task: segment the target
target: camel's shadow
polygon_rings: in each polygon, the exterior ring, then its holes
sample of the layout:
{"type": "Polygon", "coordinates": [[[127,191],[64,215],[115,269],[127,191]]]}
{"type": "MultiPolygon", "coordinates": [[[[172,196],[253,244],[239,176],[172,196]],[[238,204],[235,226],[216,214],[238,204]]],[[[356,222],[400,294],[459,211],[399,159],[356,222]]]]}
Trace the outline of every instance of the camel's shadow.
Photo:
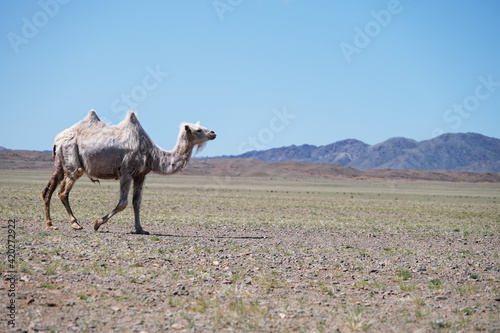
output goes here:
{"type": "Polygon", "coordinates": [[[208,236],[200,235],[185,235],[165,234],[158,233],[154,234],[150,234],[150,236],[164,237],[181,238],[197,238],[218,239],[266,239],[270,237],[264,236],[232,236],[228,235],[226,236],[214,236],[206,235],[208,236]]]}
{"type": "MultiPolygon", "coordinates": [[[[212,235],[191,235],[173,234],[155,233],[151,233],[148,235],[142,234],[138,234],[134,231],[124,233],[127,235],[131,235],[151,237],[177,238],[195,238],[218,239],[256,239],[254,240],[263,239],[267,239],[272,237],[264,236],[244,236],[224,235],[220,235],[216,236],[212,235]]],[[[123,232],[105,230],[107,231],[99,231],[98,233],[106,234],[110,234],[123,235],[123,232]]]]}

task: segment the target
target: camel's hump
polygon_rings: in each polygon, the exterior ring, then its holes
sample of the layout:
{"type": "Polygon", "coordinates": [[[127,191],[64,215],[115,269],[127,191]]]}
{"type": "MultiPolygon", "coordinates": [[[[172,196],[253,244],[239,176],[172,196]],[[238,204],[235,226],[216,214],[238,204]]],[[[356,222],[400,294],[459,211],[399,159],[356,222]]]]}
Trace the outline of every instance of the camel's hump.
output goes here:
{"type": "Polygon", "coordinates": [[[125,119],[131,122],[132,123],[139,123],[136,113],[133,111],[129,111],[125,119]]]}
{"type": "Polygon", "coordinates": [[[100,118],[97,115],[97,114],[94,109],[91,109],[87,115],[85,119],[86,120],[92,123],[101,122],[100,118]]]}

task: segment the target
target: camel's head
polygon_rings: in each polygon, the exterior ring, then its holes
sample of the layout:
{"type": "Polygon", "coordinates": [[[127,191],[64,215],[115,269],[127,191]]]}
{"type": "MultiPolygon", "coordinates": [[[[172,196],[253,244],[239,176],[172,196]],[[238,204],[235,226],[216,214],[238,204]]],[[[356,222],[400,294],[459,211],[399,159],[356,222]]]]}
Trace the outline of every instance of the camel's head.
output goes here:
{"type": "Polygon", "coordinates": [[[216,139],[216,133],[210,129],[200,126],[198,121],[196,124],[184,123],[181,126],[181,131],[185,131],[188,140],[193,144],[198,146],[196,152],[202,150],[206,142],[212,140],[216,139]]]}

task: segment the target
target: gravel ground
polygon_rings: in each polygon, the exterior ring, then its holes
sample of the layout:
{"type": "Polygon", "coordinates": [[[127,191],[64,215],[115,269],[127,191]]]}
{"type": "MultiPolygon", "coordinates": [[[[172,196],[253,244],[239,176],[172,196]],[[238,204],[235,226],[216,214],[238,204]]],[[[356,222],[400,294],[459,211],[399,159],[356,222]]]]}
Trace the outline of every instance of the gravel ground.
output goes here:
{"type": "MultiPolygon", "coordinates": [[[[500,332],[500,240],[497,234],[465,235],[460,232],[431,236],[418,230],[406,232],[334,232],[329,228],[288,226],[254,228],[225,226],[217,223],[204,226],[144,226],[152,234],[147,236],[131,234],[129,226],[122,223],[108,223],[99,234],[94,232],[89,221],[84,224],[84,230],[74,232],[67,223],[58,223],[59,231],[46,231],[41,221],[16,221],[16,240],[15,327],[11,331],[49,332],[160,332],[165,330],[183,332],[220,332],[243,331],[272,332],[348,332],[355,331],[378,332],[500,332]]],[[[7,306],[10,283],[7,264],[2,265],[1,303],[7,306]]],[[[6,327],[8,311],[3,307],[1,325],[6,327]]],[[[8,221],[2,221],[5,229],[8,221]]]]}

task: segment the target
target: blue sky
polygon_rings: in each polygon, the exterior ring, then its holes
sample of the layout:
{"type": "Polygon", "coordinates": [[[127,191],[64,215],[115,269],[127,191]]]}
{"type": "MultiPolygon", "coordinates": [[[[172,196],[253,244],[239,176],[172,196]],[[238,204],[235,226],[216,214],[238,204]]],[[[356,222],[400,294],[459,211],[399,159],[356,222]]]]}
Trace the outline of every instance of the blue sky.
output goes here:
{"type": "Polygon", "coordinates": [[[115,124],[122,120],[128,108],[136,110],[142,124],[156,143],[167,150],[175,145],[179,124],[184,121],[196,122],[217,132],[218,138],[209,144],[199,156],[231,155],[250,150],[305,144],[323,145],[352,137],[373,145],[396,135],[423,141],[445,132],[474,132],[500,138],[500,1],[428,1],[424,0],[354,1],[243,0],[167,1],[95,1],[41,0],[37,1],[0,1],[0,88],[2,99],[0,145],[12,149],[49,150],[56,134],[81,119],[93,108],[104,121],[115,124]]]}

